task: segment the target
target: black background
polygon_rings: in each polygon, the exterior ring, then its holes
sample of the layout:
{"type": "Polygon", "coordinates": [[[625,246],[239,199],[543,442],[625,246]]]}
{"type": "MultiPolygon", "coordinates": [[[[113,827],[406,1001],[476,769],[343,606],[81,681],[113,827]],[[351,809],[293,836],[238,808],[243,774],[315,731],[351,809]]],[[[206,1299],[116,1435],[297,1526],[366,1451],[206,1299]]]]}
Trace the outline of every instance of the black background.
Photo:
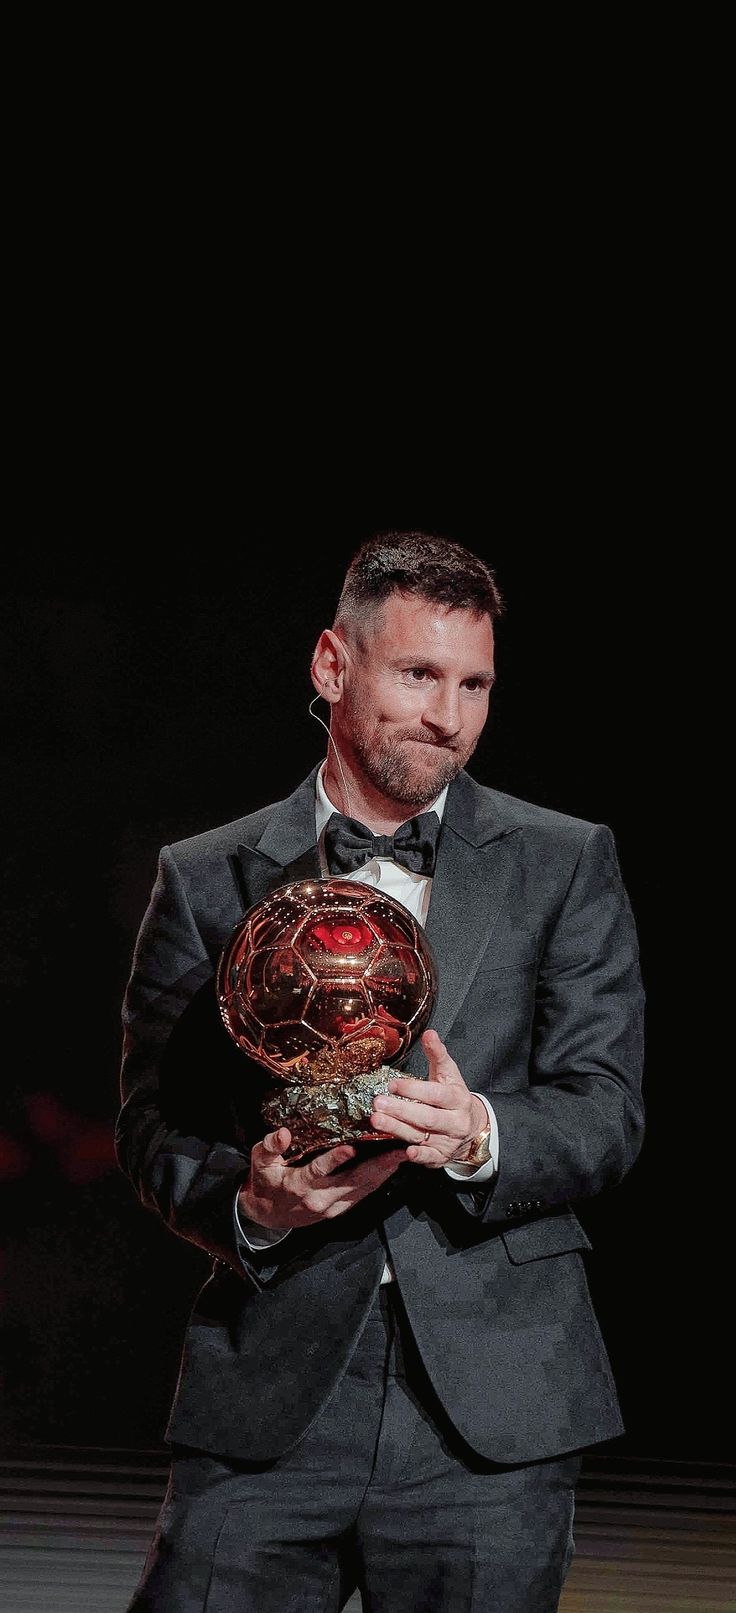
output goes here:
{"type": "Polygon", "coordinates": [[[722,258],[711,149],[697,143],[691,76],[662,72],[662,47],[622,32],[555,75],[546,50],[503,53],[504,75],[468,71],[470,53],[448,50],[444,75],[417,58],[373,72],[365,92],[350,56],[324,95],[288,48],[237,59],[238,91],[219,61],[183,65],[180,41],[119,40],[95,57],[36,41],[9,164],[4,537],[0,566],[0,689],[3,759],[0,1184],[2,1431],[9,1442],[157,1446],[165,1422],[188,1308],[208,1262],[143,1211],[112,1161],[122,995],[160,844],[238,815],[291,789],[323,752],[324,736],[307,716],[309,655],[355,545],[377,528],[426,526],[470,544],[494,564],[506,601],[491,722],[471,768],[480,781],[613,827],[639,930],[648,1000],[647,1141],[627,1181],[582,1212],[596,1247],[589,1274],[624,1402],[627,1450],[652,1456],[729,1458],[731,1232],[729,794],[714,782],[727,737],[709,651],[730,646],[732,605],[723,555],[722,258]]]}
{"type": "Polygon", "coordinates": [[[346,564],[363,538],[386,527],[425,527],[464,541],[493,565],[508,611],[497,632],[498,679],[489,725],[469,769],[482,783],[612,827],[638,925],[648,1002],[647,1137],[641,1157],[623,1185],[580,1211],[596,1248],[589,1277],[621,1392],[628,1433],[616,1448],[650,1456],[725,1460],[730,1454],[722,1416],[728,1345],[719,1297],[725,1284],[721,1184],[713,1179],[708,1130],[714,1120],[701,1006],[688,969],[680,901],[700,868],[682,706],[682,578],[651,527],[656,477],[641,491],[638,451],[625,455],[577,410],[574,453],[559,417],[552,436],[532,432],[533,454],[507,424],[504,441],[479,432],[402,431],[394,414],[390,444],[372,427],[357,450],[348,426],[323,443],[318,430],[270,438],[262,421],[246,446],[182,424],[154,439],[155,406],[149,402],[128,473],[124,439],[98,429],[84,452],[52,455],[49,468],[65,522],[28,522],[2,599],[8,826],[3,984],[6,1053],[3,1205],[5,1433],[11,1444],[55,1443],[134,1448],[160,1446],[188,1310],[209,1262],[144,1211],[111,1159],[110,1141],[118,1100],[120,1002],[161,846],[290,792],[324,751],[324,735],[308,716],[310,651],[321,627],[330,623],[346,564]]]}

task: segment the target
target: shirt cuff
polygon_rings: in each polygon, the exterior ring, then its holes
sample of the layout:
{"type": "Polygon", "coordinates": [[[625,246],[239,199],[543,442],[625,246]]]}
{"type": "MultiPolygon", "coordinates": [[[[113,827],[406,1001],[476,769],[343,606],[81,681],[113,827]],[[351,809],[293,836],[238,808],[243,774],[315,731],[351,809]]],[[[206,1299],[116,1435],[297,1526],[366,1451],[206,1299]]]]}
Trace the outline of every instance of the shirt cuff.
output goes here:
{"type": "Polygon", "coordinates": [[[490,1102],[483,1093],[474,1093],[485,1105],[488,1114],[491,1133],[489,1138],[490,1158],[485,1164],[475,1168],[458,1162],[451,1166],[447,1164],[444,1168],[450,1177],[457,1180],[470,1181],[481,1184],[492,1177],[498,1169],[499,1153],[499,1138],[498,1127],[494,1111],[490,1102]]]}
{"type": "Polygon", "coordinates": [[[245,1244],[248,1249],[255,1252],[265,1249],[283,1240],[289,1233],[290,1229],[277,1229],[267,1228],[245,1218],[241,1219],[238,1208],[238,1193],[234,1201],[234,1221],[236,1238],[245,1244]]]}

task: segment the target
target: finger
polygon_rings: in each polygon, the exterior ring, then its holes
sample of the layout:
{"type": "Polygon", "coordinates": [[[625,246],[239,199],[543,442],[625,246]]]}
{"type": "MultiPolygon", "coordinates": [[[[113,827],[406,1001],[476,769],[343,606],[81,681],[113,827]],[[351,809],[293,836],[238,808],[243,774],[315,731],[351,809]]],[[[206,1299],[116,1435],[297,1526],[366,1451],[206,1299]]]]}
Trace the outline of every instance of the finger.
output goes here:
{"type": "Polygon", "coordinates": [[[306,1173],[311,1173],[312,1178],[319,1180],[335,1171],[339,1167],[355,1156],[356,1150],[353,1144],[341,1143],[316,1156],[303,1168],[306,1173]]]}
{"type": "Polygon", "coordinates": [[[252,1157],[256,1162],[266,1166],[279,1162],[283,1162],[283,1156],[291,1141],[291,1133],[288,1128],[282,1127],[273,1132],[266,1134],[260,1143],[255,1144],[252,1150],[252,1157]]]}
{"type": "Polygon", "coordinates": [[[433,1168],[438,1168],[446,1165],[448,1161],[444,1154],[430,1143],[422,1143],[408,1146],[406,1151],[409,1162],[418,1164],[433,1168]]]}
{"type": "Polygon", "coordinates": [[[444,1139],[448,1145],[456,1146],[457,1140],[462,1134],[458,1127],[455,1134],[450,1134],[445,1128],[445,1122],[441,1132],[431,1118],[410,1123],[402,1117],[384,1114],[374,1117],[373,1123],[399,1140],[413,1145],[426,1141],[426,1133],[434,1134],[444,1139]]]}
{"type": "Polygon", "coordinates": [[[441,1081],[462,1081],[462,1077],[456,1064],[449,1054],[445,1045],[441,1040],[436,1031],[428,1030],[421,1036],[421,1044],[428,1058],[430,1078],[441,1081]]]}
{"type": "MultiPolygon", "coordinates": [[[[390,1094],[406,1099],[411,1099],[442,1108],[453,1107],[457,1101],[455,1092],[448,1090],[448,1083],[409,1077],[395,1077],[389,1084],[390,1094]]],[[[378,1094],[379,1099],[384,1094],[378,1094]]]]}
{"type": "Polygon", "coordinates": [[[394,1148],[387,1148],[364,1156],[360,1161],[344,1178],[348,1191],[361,1197],[381,1184],[393,1174],[406,1159],[406,1150],[398,1145],[394,1148]]]}
{"type": "Polygon", "coordinates": [[[449,1107],[441,1109],[399,1097],[380,1097],[375,1100],[372,1120],[374,1125],[380,1125],[388,1119],[394,1120],[400,1124],[423,1133],[427,1130],[436,1131],[443,1135],[463,1135],[463,1130],[459,1113],[449,1107]]]}
{"type": "Polygon", "coordinates": [[[363,1157],[353,1168],[326,1182],[321,1193],[314,1197],[315,1208],[326,1218],[332,1218],[343,1213],[382,1185],[406,1159],[405,1149],[399,1146],[363,1157]]]}

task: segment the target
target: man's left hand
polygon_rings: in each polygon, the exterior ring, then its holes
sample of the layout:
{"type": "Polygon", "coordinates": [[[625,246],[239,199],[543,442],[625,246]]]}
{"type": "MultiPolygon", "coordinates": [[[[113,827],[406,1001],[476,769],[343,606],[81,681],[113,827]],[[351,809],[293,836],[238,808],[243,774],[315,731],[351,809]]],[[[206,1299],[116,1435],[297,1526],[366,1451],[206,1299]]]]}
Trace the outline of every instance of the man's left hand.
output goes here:
{"type": "Polygon", "coordinates": [[[480,1098],[468,1089],[458,1067],[435,1031],[427,1030],[421,1039],[429,1067],[428,1080],[422,1080],[406,1076],[397,1076],[390,1081],[390,1095],[377,1095],[373,1101],[372,1124],[378,1129],[408,1143],[406,1154],[408,1160],[433,1168],[461,1162],[472,1141],[488,1124],[487,1110],[480,1098]]]}

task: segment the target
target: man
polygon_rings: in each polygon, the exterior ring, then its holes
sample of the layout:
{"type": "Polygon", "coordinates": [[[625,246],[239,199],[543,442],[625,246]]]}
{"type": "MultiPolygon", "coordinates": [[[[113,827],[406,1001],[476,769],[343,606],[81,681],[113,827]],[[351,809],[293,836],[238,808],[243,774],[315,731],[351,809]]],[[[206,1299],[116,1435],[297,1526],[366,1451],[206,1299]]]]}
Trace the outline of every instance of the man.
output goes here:
{"type": "Polygon", "coordinates": [[[316,643],[311,679],[331,710],[328,758],[287,800],[162,851],[157,882],[139,936],[124,1010],[125,1042],[117,1156],[144,1203],[215,1259],[191,1317],[167,1437],[173,1450],[170,1485],[133,1608],[168,1613],[339,1609],[359,1584],[366,1613],[553,1613],[571,1557],[573,1500],[583,1450],[622,1431],[611,1371],[589,1298],[582,1254],[590,1245],[570,1206],[621,1180],[641,1146],[642,995],[635,929],[610,830],[482,788],[465,771],[486,721],[494,673],[494,625],[503,607],[492,571],[459,544],[412,532],[380,535],[363,546],[349,566],[333,626],[316,643]],[[385,1096],[375,1098],[373,1124],[397,1145],[334,1146],[302,1164],[287,1162],[288,1127],[264,1136],[256,1105],[244,1115],[242,1094],[259,1090],[219,1022],[213,980],[222,948],[246,909],[279,885],[332,872],[377,886],[416,913],[436,954],[440,985],[432,1024],[385,1096]]]}

